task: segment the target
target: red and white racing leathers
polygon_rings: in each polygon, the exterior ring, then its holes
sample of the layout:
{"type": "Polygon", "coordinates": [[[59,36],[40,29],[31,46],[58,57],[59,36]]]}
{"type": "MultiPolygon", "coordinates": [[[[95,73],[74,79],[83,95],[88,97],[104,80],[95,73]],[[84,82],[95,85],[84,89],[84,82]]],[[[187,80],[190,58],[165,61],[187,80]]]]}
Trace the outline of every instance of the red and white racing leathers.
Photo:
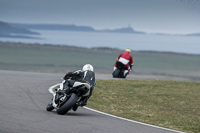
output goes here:
{"type": "MultiPolygon", "coordinates": [[[[120,62],[124,64],[128,69],[124,71],[124,75],[126,75],[126,73],[130,72],[133,65],[134,65],[133,60],[133,58],[131,54],[129,53],[131,52],[126,51],[122,53],[118,56],[117,61],[118,62],[120,62]]],[[[116,62],[114,65],[114,70],[116,70],[116,62]]]]}

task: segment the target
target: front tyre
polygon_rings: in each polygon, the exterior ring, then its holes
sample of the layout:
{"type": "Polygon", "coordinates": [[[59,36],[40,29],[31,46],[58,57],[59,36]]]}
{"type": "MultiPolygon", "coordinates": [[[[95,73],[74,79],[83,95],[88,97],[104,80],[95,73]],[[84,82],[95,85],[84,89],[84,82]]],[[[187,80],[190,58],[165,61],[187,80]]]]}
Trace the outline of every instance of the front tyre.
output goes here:
{"type": "Polygon", "coordinates": [[[69,111],[76,103],[79,97],[74,93],[72,93],[71,96],[61,107],[57,108],[57,113],[61,115],[63,115],[69,111]]]}

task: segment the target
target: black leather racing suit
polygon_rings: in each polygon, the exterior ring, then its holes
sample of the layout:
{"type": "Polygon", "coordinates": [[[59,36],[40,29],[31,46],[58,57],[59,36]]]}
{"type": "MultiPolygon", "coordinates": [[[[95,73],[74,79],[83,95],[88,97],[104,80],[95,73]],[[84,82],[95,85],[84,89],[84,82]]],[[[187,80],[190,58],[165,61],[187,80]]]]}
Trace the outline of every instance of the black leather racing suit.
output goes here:
{"type": "Polygon", "coordinates": [[[90,91],[89,95],[87,97],[83,97],[82,100],[86,101],[87,103],[87,101],[92,94],[94,88],[96,83],[95,77],[95,73],[92,71],[87,70],[87,71],[78,70],[76,71],[67,73],[64,77],[65,81],[66,80],[70,77],[72,77],[72,78],[72,80],[69,80],[68,79],[68,83],[72,88],[76,81],[77,82],[87,83],[91,86],[89,91],[90,91]],[[77,79],[75,80],[73,80],[73,79],[77,79]]]}

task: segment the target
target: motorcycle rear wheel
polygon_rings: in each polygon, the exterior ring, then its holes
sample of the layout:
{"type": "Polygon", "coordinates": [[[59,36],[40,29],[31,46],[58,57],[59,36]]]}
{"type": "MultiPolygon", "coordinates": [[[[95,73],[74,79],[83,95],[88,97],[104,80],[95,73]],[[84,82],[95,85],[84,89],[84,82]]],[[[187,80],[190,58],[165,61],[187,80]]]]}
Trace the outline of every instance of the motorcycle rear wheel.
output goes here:
{"type": "Polygon", "coordinates": [[[117,70],[113,71],[112,76],[113,74],[113,78],[119,78],[120,70],[119,69],[115,69],[117,70]]]}
{"type": "Polygon", "coordinates": [[[57,108],[57,112],[58,114],[63,115],[69,111],[76,103],[79,97],[74,93],[73,92],[71,96],[61,107],[57,108]]]}

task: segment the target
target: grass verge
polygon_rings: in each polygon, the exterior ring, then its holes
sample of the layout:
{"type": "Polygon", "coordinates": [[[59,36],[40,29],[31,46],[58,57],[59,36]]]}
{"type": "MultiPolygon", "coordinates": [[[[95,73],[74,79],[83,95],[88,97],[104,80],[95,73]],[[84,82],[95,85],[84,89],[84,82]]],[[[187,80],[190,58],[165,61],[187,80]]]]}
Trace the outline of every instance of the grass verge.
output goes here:
{"type": "Polygon", "coordinates": [[[122,117],[146,123],[159,126],[191,133],[199,133],[200,131],[200,97],[199,98],[200,90],[200,82],[169,81],[156,81],[134,80],[112,80],[104,81],[106,80],[101,80],[97,82],[94,92],[92,96],[88,102],[88,107],[89,107],[108,113],[122,117]]]}
{"type": "MultiPolygon", "coordinates": [[[[13,43],[5,42],[0,42],[0,69],[5,70],[33,71],[48,72],[62,72],[71,71],[82,68],[83,65],[89,63],[93,65],[95,69],[95,72],[107,74],[111,75],[115,61],[118,56],[123,50],[108,48],[87,48],[59,45],[52,45],[44,44],[46,45],[34,44],[13,43]]],[[[194,55],[171,53],[167,53],[146,51],[133,51],[132,53],[134,60],[134,66],[132,70],[133,73],[139,75],[152,75],[159,78],[159,76],[172,77],[177,77],[184,78],[190,81],[200,81],[200,55],[194,55]]]]}

